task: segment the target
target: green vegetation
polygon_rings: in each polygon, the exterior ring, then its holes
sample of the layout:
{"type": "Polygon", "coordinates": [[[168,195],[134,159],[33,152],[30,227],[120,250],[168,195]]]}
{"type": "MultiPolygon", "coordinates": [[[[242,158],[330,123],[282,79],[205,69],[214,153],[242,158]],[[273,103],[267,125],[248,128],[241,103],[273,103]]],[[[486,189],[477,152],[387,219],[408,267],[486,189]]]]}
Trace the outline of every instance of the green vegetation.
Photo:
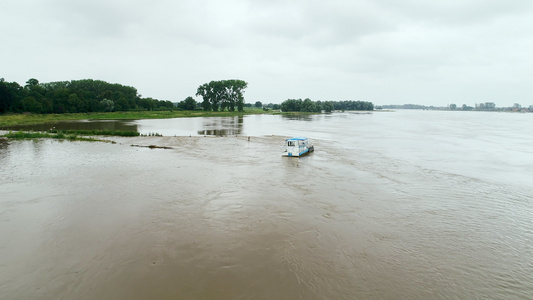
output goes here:
{"type": "Polygon", "coordinates": [[[46,131],[49,133],[66,134],[73,135],[106,136],[137,136],[141,135],[138,132],[134,131],[127,131],[105,130],[52,130],[54,129],[46,131]]]}
{"type": "Polygon", "coordinates": [[[46,133],[42,132],[28,132],[19,131],[15,132],[10,132],[3,137],[14,139],[26,139],[47,138],[58,139],[76,141],[94,141],[107,142],[107,141],[91,138],[81,137],[76,134],[66,134],[62,132],[55,134],[46,133]]]}
{"type": "Polygon", "coordinates": [[[15,82],[7,82],[0,77],[0,114],[9,112],[16,113],[26,112],[42,114],[54,113],[58,114],[69,113],[102,112],[137,110],[174,110],[174,104],[169,101],[158,100],[150,98],[141,98],[134,87],[108,83],[104,81],[90,79],[41,83],[36,78],[29,79],[24,87],[15,82]]]}
{"type": "Polygon", "coordinates": [[[374,110],[372,102],[356,101],[312,101],[308,99],[289,99],[280,104],[269,104],[265,105],[260,101],[256,101],[254,105],[244,103],[243,93],[248,83],[242,80],[229,80],[213,81],[199,86],[196,95],[203,98],[203,103],[197,103],[194,98],[189,97],[178,103],[176,108],[172,102],[148,98],[142,98],[134,87],[108,83],[103,81],[90,79],[41,83],[36,79],[32,78],[27,81],[24,87],[15,82],[8,82],[0,77],[0,128],[8,129],[13,126],[42,124],[70,120],[120,120],[153,119],[192,117],[224,117],[241,116],[245,114],[277,114],[279,109],[284,112],[319,113],[323,110],[327,112],[334,110],[374,110]]]}
{"type": "Polygon", "coordinates": [[[31,125],[58,122],[58,121],[77,120],[126,120],[149,119],[183,118],[186,117],[224,117],[241,116],[247,114],[261,114],[268,113],[261,109],[253,108],[245,108],[243,112],[208,112],[199,110],[189,111],[133,111],[119,112],[97,113],[56,114],[10,114],[0,115],[0,129],[20,125],[31,125]]]}
{"type": "Polygon", "coordinates": [[[240,80],[224,80],[220,81],[212,81],[198,87],[196,96],[202,96],[203,100],[202,105],[204,111],[218,111],[219,109],[223,112],[226,108],[230,111],[235,111],[235,106],[239,112],[244,111],[244,102],[243,91],[247,86],[247,82],[240,80]]]}
{"type": "Polygon", "coordinates": [[[364,101],[350,101],[352,100],[344,101],[313,101],[308,98],[304,100],[300,99],[289,99],[285,101],[281,104],[281,110],[284,112],[320,112],[323,110],[327,112],[330,112],[334,110],[366,110],[371,111],[375,109],[373,103],[364,101]]]}
{"type": "Polygon", "coordinates": [[[178,104],[178,108],[184,110],[195,110],[198,106],[198,104],[195,99],[189,96],[190,97],[188,97],[182,101],[181,100],[178,104]]]}

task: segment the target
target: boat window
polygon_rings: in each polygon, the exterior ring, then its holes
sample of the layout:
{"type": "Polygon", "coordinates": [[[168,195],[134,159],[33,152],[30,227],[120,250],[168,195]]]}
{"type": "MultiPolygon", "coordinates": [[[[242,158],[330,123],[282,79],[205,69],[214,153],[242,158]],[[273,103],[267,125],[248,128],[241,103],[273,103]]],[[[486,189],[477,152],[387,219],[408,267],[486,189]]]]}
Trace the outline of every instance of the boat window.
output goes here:
{"type": "Polygon", "coordinates": [[[288,141],[288,146],[294,146],[294,141],[288,141]]]}

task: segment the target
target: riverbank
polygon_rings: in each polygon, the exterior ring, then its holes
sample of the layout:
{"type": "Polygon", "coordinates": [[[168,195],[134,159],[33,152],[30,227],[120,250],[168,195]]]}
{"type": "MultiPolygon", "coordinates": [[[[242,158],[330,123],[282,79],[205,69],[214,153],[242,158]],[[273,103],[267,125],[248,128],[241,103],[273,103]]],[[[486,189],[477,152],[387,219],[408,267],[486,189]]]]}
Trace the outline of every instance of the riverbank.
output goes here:
{"type": "Polygon", "coordinates": [[[12,114],[0,116],[0,129],[4,129],[15,126],[26,125],[31,125],[49,123],[61,121],[84,120],[124,120],[147,119],[161,119],[178,118],[201,117],[229,117],[256,114],[268,114],[279,113],[276,111],[265,111],[261,109],[253,108],[245,108],[244,112],[214,111],[209,112],[196,110],[194,111],[180,111],[176,110],[168,111],[132,111],[118,112],[96,113],[51,114],[12,114]]]}
{"type": "MultiPolygon", "coordinates": [[[[26,126],[39,125],[66,121],[89,120],[131,120],[154,119],[189,118],[204,117],[235,117],[249,115],[272,115],[299,116],[306,116],[320,114],[315,112],[282,112],[278,110],[264,110],[260,108],[245,108],[244,112],[216,111],[202,111],[198,110],[192,111],[181,111],[177,110],[167,111],[136,111],[114,112],[86,113],[52,114],[8,114],[0,115],[0,130],[8,130],[20,126],[26,126]]],[[[348,112],[370,114],[378,111],[345,111],[348,112]]],[[[392,112],[385,110],[379,110],[382,112],[392,112]]],[[[336,113],[342,111],[335,111],[329,113],[336,113]]]]}

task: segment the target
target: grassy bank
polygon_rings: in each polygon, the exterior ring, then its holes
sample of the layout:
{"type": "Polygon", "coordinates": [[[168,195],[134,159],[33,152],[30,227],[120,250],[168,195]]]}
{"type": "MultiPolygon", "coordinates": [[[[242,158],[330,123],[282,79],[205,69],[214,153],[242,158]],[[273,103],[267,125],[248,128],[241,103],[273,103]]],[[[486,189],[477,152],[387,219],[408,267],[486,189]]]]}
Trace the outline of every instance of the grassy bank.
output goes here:
{"type": "Polygon", "coordinates": [[[128,131],[106,130],[48,130],[47,133],[60,134],[80,135],[91,136],[127,136],[131,137],[140,135],[140,133],[135,131],[128,131]]]}
{"type": "Polygon", "coordinates": [[[48,138],[65,140],[76,141],[92,141],[107,142],[107,141],[91,138],[80,136],[76,134],[66,134],[62,132],[56,133],[32,132],[15,131],[17,132],[10,132],[4,135],[4,137],[12,139],[29,139],[48,138]]]}
{"type": "Polygon", "coordinates": [[[25,125],[31,125],[71,120],[123,120],[146,119],[184,118],[185,117],[225,117],[240,116],[250,114],[269,114],[272,112],[266,112],[261,109],[253,108],[245,108],[245,112],[227,112],[229,111],[219,112],[191,111],[137,111],[116,112],[102,113],[86,113],[64,114],[20,114],[0,115],[0,128],[7,128],[12,126],[25,125]]]}

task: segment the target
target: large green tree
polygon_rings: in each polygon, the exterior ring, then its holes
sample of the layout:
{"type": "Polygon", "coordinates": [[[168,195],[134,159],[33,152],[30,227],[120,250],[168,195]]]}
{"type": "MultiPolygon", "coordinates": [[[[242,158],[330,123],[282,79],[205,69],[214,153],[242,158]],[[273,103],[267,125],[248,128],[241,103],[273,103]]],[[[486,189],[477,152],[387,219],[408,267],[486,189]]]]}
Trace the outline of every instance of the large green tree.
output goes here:
{"type": "Polygon", "coordinates": [[[200,85],[197,90],[196,96],[201,96],[203,99],[202,106],[205,111],[213,110],[214,111],[222,110],[235,111],[235,109],[242,112],[244,109],[244,95],[243,97],[244,90],[247,86],[246,82],[241,80],[234,79],[230,80],[214,81],[200,85]]]}

